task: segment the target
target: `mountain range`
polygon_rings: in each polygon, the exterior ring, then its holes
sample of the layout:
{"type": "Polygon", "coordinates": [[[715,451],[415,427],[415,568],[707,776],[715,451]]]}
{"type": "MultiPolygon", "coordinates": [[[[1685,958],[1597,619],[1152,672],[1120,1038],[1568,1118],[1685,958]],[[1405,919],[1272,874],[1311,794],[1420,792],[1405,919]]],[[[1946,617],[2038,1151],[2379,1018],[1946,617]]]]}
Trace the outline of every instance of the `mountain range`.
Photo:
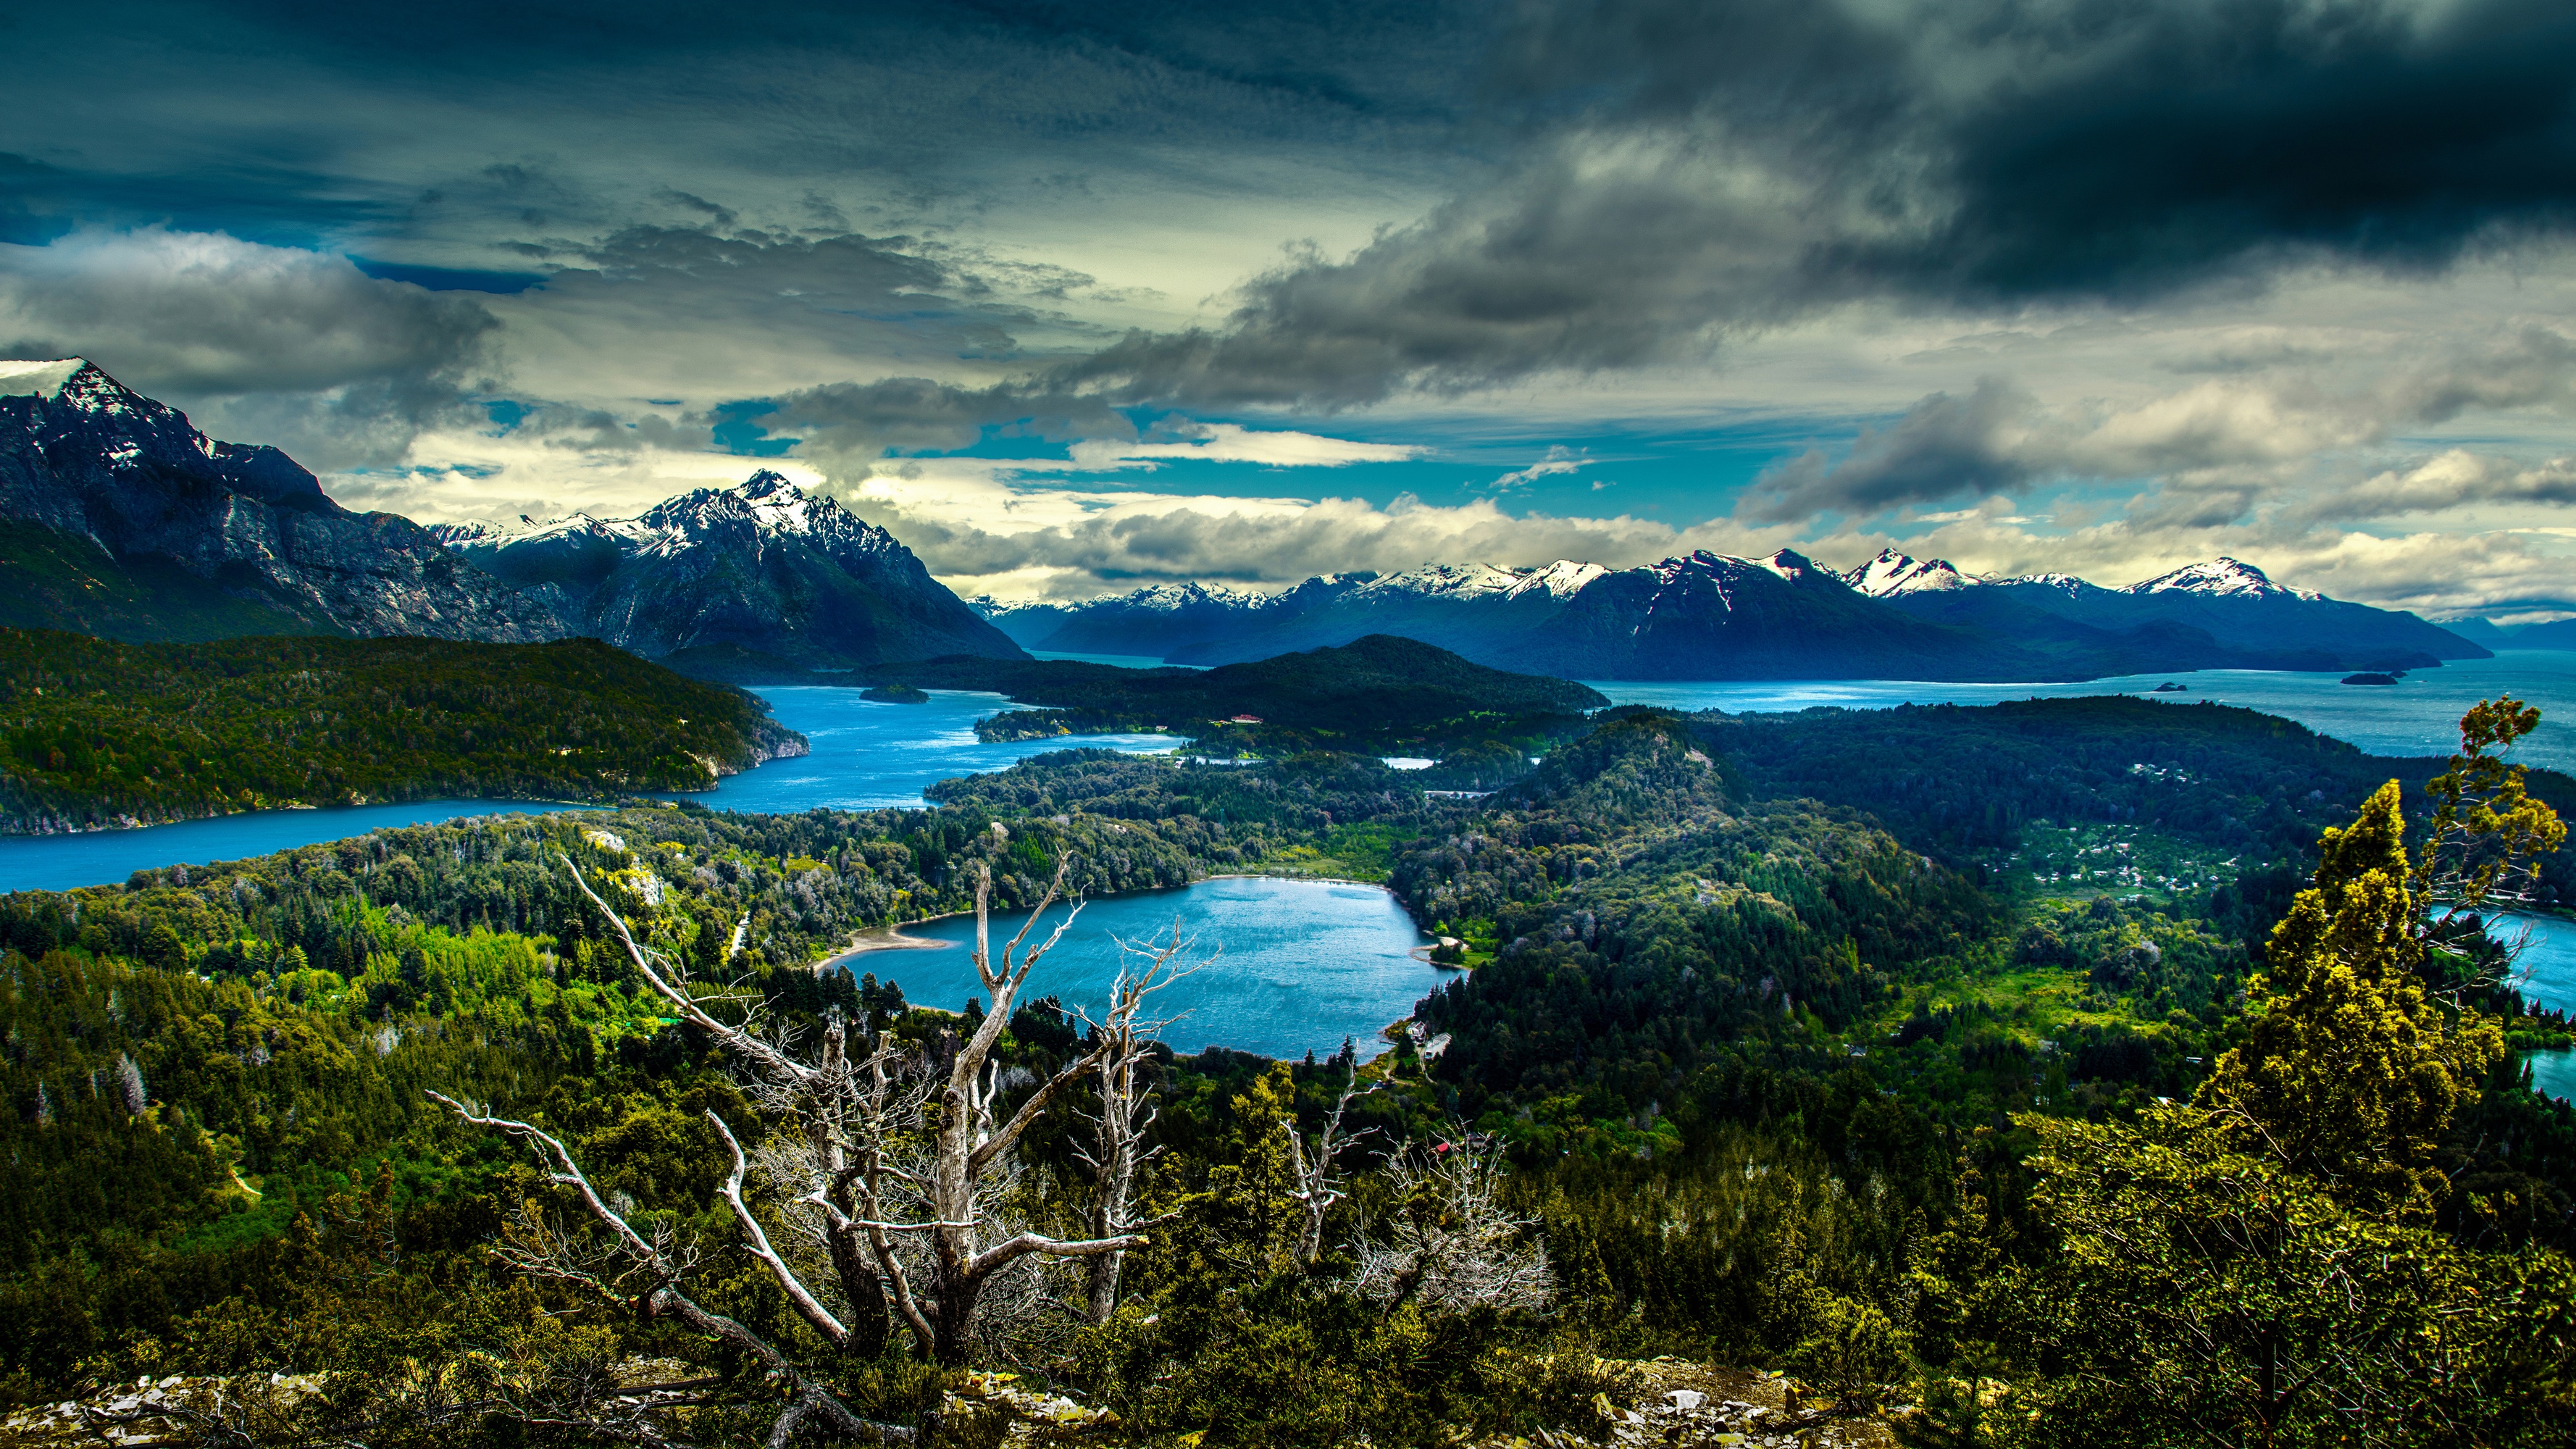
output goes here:
{"type": "Polygon", "coordinates": [[[2453,632],[2495,650],[2522,650],[2541,649],[2576,651],[2576,618],[2566,618],[2516,625],[2499,625],[2483,618],[2472,618],[2447,625],[2453,632]]]}
{"type": "Polygon", "coordinates": [[[1390,575],[1323,575],[1271,596],[1197,584],[1161,585],[1076,605],[977,603],[1015,641],[1037,651],[1132,655],[1205,666],[1339,644],[1376,632],[1421,639],[1496,668],[1596,679],[1911,678],[1931,680],[2044,680],[2222,667],[2321,670],[2430,667],[2447,658],[2486,658],[2486,648],[2418,618],[2284,587],[2237,559],[2197,564],[2125,589],[2103,588],[2063,574],[1997,579],[1890,552],[1840,573],[1786,549],[1759,560],[1703,551],[1624,571],[1565,560],[1539,568],[1436,565],[1390,575]]]}
{"type": "Polygon", "coordinates": [[[327,496],[314,475],[274,448],[213,441],[177,412],[78,359],[0,363],[0,624],[61,629],[139,642],[260,634],[416,635],[509,643],[588,635],[705,678],[769,683],[953,655],[1016,660],[1026,648],[1218,665],[1347,644],[1377,633],[1433,644],[1490,667],[1571,679],[1891,678],[2045,681],[2220,666],[2328,670],[2410,668],[2487,654],[2484,646],[2414,617],[2277,586],[2250,564],[2224,558],[2118,590],[2063,575],[1992,578],[1889,552],[1843,573],[1786,550],[1758,560],[1702,551],[1627,570],[1565,560],[1539,568],[1436,564],[1392,575],[1324,575],[1271,595],[1184,583],[1073,605],[964,604],[890,534],[775,472],[674,497],[633,518],[423,526],[393,513],[353,513],[327,496]]]}
{"type": "Polygon", "coordinates": [[[754,681],[956,653],[1018,658],[1022,652],[936,581],[891,535],[768,470],[731,489],[696,489],[628,520],[425,527],[394,513],[353,513],[327,496],[314,475],[274,448],[213,441],[177,412],[78,359],[0,363],[0,625],[59,629],[142,643],[268,634],[414,636],[510,643],[589,635],[703,677],[754,681]]]}

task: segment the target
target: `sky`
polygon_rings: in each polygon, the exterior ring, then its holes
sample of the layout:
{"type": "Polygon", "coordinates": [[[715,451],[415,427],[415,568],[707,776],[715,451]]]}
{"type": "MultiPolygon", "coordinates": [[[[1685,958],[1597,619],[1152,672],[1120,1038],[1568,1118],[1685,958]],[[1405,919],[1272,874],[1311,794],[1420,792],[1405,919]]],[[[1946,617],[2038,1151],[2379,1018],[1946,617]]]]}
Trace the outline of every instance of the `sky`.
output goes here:
{"type": "Polygon", "coordinates": [[[1855,564],[1885,546],[1996,573],[2067,571],[2114,585],[2228,554],[2291,584],[2441,618],[2576,614],[2576,9],[2526,0],[1893,0],[848,4],[56,5],[0,0],[0,356],[85,356],[224,438],[283,445],[346,503],[436,521],[633,513],[670,494],[775,468],[888,527],[960,593],[1070,600],[1174,579],[1270,588],[1318,573],[1461,562],[1638,564],[1697,548],[1855,564]]]}

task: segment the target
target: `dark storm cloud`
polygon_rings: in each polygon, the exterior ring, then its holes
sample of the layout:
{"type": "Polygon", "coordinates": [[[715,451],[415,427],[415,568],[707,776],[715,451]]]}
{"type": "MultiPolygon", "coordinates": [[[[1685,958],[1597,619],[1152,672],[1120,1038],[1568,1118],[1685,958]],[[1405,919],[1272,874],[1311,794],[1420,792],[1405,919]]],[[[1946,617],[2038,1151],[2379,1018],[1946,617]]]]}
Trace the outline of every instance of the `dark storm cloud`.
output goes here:
{"type": "Polygon", "coordinates": [[[1515,145],[1487,182],[1345,259],[1304,258],[1251,281],[1226,329],[1128,339],[1064,375],[1136,397],[1354,405],[1408,386],[1471,387],[1557,368],[1588,370],[1702,357],[1721,338],[1860,297],[1940,307],[2003,308],[2140,299],[2215,282],[2258,283],[2273,267],[2320,262],[2402,271],[2441,268],[2474,247],[2562,231],[2576,211],[2576,16],[2562,6],[2474,1],[2434,14],[2374,0],[2306,6],[2253,0],[2139,6],[2126,0],[1940,5],[1865,17],[1839,6],[1616,0],[1529,7],[1497,47],[1487,95],[1515,145]]]}
{"type": "Polygon", "coordinates": [[[1533,95],[1598,93],[1604,118],[1703,130],[1775,162],[1817,168],[1820,193],[1845,192],[1891,224],[1892,236],[1822,238],[1805,271],[1828,290],[1838,273],[1949,297],[2097,296],[2184,286],[2244,262],[2306,249],[2398,266],[2439,265],[2494,229],[2566,224],[2576,187],[2576,12],[2536,0],[2476,0],[2440,7],[2367,0],[2298,4],[2277,0],[1990,0],[1859,17],[1835,5],[1706,4],[1698,0],[1615,0],[1534,8],[1501,53],[1497,82],[1533,95]]]}
{"type": "Polygon", "coordinates": [[[310,246],[324,237],[357,229],[398,224],[407,201],[396,189],[326,172],[253,162],[125,172],[56,164],[0,149],[0,243],[38,245],[91,224],[168,225],[194,231],[215,231],[268,244],[310,246]]]}
{"type": "Polygon", "coordinates": [[[943,199],[970,204],[1052,173],[1074,186],[1091,170],[1175,168],[1219,179],[1241,154],[1375,145],[1407,152],[1449,126],[1477,40],[1473,6],[1376,0],[1253,4],[774,4],[710,13],[703,5],[467,3],[435,9],[292,3],[150,3],[121,7],[113,24],[78,6],[26,10],[0,54],[0,87],[14,102],[0,126],[0,201],[0,224],[33,241],[77,224],[165,224],[282,241],[363,233],[456,243],[458,227],[599,234],[645,219],[640,202],[745,216],[803,185],[842,193],[809,198],[814,220],[830,229],[906,211],[943,199]]]}
{"type": "Polygon", "coordinates": [[[1133,437],[1134,429],[1127,419],[1097,398],[1004,384],[983,388],[964,388],[924,378],[887,378],[868,383],[827,384],[774,399],[775,410],[760,417],[762,427],[773,435],[794,437],[820,451],[867,459],[889,450],[922,452],[961,449],[977,443],[986,427],[1007,426],[1032,437],[1054,440],[1133,437]]]}
{"type": "Polygon", "coordinates": [[[1895,424],[1878,431],[1864,430],[1846,458],[1837,463],[1814,449],[1765,473],[1736,515],[1746,521],[1783,522],[1829,512],[1864,518],[1891,507],[2014,492],[2042,476],[2044,466],[2032,458],[2024,440],[2037,401],[1999,379],[1988,378],[1965,398],[1938,392],[1922,400],[1895,424]]]}

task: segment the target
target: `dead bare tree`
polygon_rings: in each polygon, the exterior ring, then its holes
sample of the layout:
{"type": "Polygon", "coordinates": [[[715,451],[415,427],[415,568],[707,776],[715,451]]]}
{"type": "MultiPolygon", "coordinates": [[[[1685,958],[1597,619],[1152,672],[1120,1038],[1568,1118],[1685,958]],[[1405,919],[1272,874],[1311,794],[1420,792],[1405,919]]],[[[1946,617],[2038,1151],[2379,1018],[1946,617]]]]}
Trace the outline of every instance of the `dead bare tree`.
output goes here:
{"type": "MultiPolygon", "coordinates": [[[[670,1317],[757,1360],[786,1393],[787,1401],[768,1442],[783,1445],[806,1420],[816,1418],[843,1437],[886,1443],[914,1443],[916,1429],[867,1419],[850,1410],[824,1384],[803,1372],[792,1359],[738,1321],[703,1307],[685,1289],[697,1254],[658,1228],[650,1239],[638,1231],[625,1214],[605,1200],[561,1140],[530,1123],[491,1115],[457,1099],[430,1093],[470,1124],[502,1130],[535,1146],[548,1167],[550,1181],[573,1192],[606,1236],[572,1231],[532,1203],[509,1225],[495,1254],[524,1273],[565,1283],[617,1307],[635,1306],[651,1317],[670,1317]]],[[[612,1427],[604,1422],[583,1426],[596,1433],[612,1427]]]]}
{"type": "MultiPolygon", "coordinates": [[[[1126,1043],[1131,1053],[1152,1028],[1137,1017],[1146,996],[1172,973],[1170,960],[1123,984],[1088,1046],[999,1119],[1008,1084],[992,1054],[1037,963],[1065,935],[1078,905],[1039,943],[1029,939],[1062,893],[1071,860],[1066,856],[1030,918],[995,957],[989,938],[990,870],[978,872],[975,964],[991,1007],[969,1036],[945,1033],[931,1052],[910,1054],[871,1024],[829,1020],[812,1061],[797,1056],[791,1031],[768,1024],[757,992],[698,990],[680,960],[644,946],[567,858],[564,862],[652,990],[732,1057],[747,1092],[779,1125],[759,1153],[762,1180],[779,1189],[774,1219],[790,1229],[782,1247],[744,1192],[752,1163],[729,1123],[707,1114],[733,1159],[722,1189],[748,1253],[766,1269],[801,1319],[839,1353],[868,1357],[884,1351],[897,1324],[940,1363],[962,1364],[973,1349],[977,1301],[993,1275],[1031,1255],[1084,1259],[1122,1253],[1148,1241],[1131,1230],[1071,1241],[1024,1229],[986,1241],[996,1183],[1007,1177],[1011,1151],[1043,1113],[1126,1043]]],[[[582,1286],[609,1300],[674,1318],[761,1361],[788,1394],[773,1443],[810,1421],[846,1438],[907,1441],[914,1431],[860,1418],[759,1334],[696,1303],[686,1289],[696,1250],[642,1232],[591,1184],[566,1144],[535,1126],[440,1097],[469,1122],[505,1131],[535,1146],[554,1183],[572,1191],[595,1230],[577,1232],[533,1214],[516,1225],[499,1253],[523,1271],[582,1286]]]]}
{"type": "Polygon", "coordinates": [[[1502,1203],[1503,1164],[1500,1145],[1489,1138],[1463,1134],[1429,1148],[1411,1146],[1391,1159],[1386,1172],[1397,1203],[1386,1239],[1363,1237],[1356,1246],[1360,1265],[1355,1290],[1392,1308],[1415,1301],[1430,1309],[1459,1309],[1481,1305],[1507,1310],[1544,1308],[1554,1296],[1555,1278],[1542,1245],[1527,1237],[1533,1221],[1513,1215],[1502,1203]]]}
{"type": "Polygon", "coordinates": [[[1342,1130],[1345,1113],[1354,1100],[1380,1090],[1385,1084],[1381,1078],[1364,1089],[1359,1086],[1356,1055],[1350,1059],[1345,1087],[1328,1118],[1310,1156],[1294,1121],[1287,1122],[1291,1171],[1298,1185],[1289,1195],[1300,1204],[1304,1217],[1296,1257],[1300,1264],[1311,1268],[1322,1253],[1326,1216],[1333,1205],[1343,1199],[1345,1178],[1337,1169],[1337,1156],[1376,1129],[1345,1135],[1342,1130]]]}
{"type": "MultiPolygon", "coordinates": [[[[1105,1019],[1094,1023],[1086,1012],[1081,1018],[1093,1031],[1099,1105],[1089,1146],[1076,1148],[1076,1158],[1092,1171],[1095,1189],[1089,1230],[1096,1241],[1122,1237],[1145,1225],[1135,1217],[1135,1195],[1141,1169],[1162,1149],[1144,1146],[1144,1138],[1157,1114],[1141,1070],[1153,1039],[1171,1018],[1144,1019],[1142,1012],[1147,996],[1202,966],[1180,964],[1191,943],[1183,939],[1176,919],[1170,944],[1120,942],[1124,954],[1105,1019]]],[[[1088,1319],[1105,1324],[1115,1311],[1125,1250],[1095,1254],[1089,1261],[1088,1319]]]]}

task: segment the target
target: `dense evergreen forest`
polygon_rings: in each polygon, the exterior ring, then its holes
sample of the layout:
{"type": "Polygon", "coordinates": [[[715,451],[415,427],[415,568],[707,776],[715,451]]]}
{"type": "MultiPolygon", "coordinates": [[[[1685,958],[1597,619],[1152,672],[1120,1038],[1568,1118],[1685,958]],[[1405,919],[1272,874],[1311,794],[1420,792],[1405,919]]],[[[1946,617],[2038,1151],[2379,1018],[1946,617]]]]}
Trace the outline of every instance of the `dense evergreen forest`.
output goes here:
{"type": "MultiPolygon", "coordinates": [[[[151,1376],[336,1372],[328,1392],[193,1400],[191,1425],[283,1443],[759,1442],[821,1401],[941,1443],[998,1443],[990,1416],[922,1417],[985,1368],[1064,1395],[1063,1433],[1156,1445],[1445,1444],[1490,1435],[1606,1436],[1654,1353],[1785,1369],[1807,1393],[1788,1431],[1907,1402],[1893,1430],[1918,1444],[2556,1444],[2576,1425],[2576,1111],[2528,1092],[2504,1047],[2564,1043],[2565,1021],[2522,1000],[2474,923],[2427,910],[2431,896],[2563,889],[2553,819],[2487,756],[2514,734],[2488,718],[2468,763],[2379,761],[2243,710],[2074,700],[2002,708],[1750,719],[1617,711],[1485,799],[1442,799],[1369,757],[1315,753],[1232,769],[1074,749],[939,786],[926,809],[734,817],[687,806],[409,828],[232,864],[141,873],[122,887],[0,898],[8,1233],[0,1372],[19,1403],[151,1376]],[[808,967],[860,929],[968,908],[983,878],[997,907],[1035,903],[1062,863],[1070,889],[1095,896],[1251,868],[1382,878],[1467,966],[1374,1061],[1148,1053],[1138,1070],[1152,1109],[1130,1215],[1105,1215],[1105,1096],[1043,1094],[1103,1038],[1047,1000],[1043,965],[1005,1018],[808,967]],[[782,1177],[809,1120],[726,1024],[758,1009],[792,1045],[932,1071],[990,1035],[993,1121],[1040,1105],[989,1200],[995,1226],[1066,1238],[1144,1223],[1102,1314],[1087,1258],[1027,1255],[985,1286],[977,1334],[943,1364],[782,1177]],[[582,892],[574,867],[711,1006],[675,1005],[582,892]],[[596,1187],[594,1211],[522,1132],[469,1122],[429,1090],[556,1140],[596,1187]],[[2497,872],[2507,843],[2545,863],[2537,882],[2497,872]],[[777,1262],[748,1255],[742,1217],[764,1224],[777,1262]],[[741,1330],[711,1335],[678,1302],[741,1330]]],[[[888,1162],[917,1163],[947,1108],[935,1092],[888,1162]]]]}
{"type": "Polygon", "coordinates": [[[536,645],[471,644],[428,639],[246,638],[191,644],[129,644],[52,631],[0,628],[0,832],[41,833],[158,823],[255,809],[460,796],[601,801],[649,791],[710,789],[717,777],[804,748],[752,695],[687,679],[591,639],[536,645]]]}

